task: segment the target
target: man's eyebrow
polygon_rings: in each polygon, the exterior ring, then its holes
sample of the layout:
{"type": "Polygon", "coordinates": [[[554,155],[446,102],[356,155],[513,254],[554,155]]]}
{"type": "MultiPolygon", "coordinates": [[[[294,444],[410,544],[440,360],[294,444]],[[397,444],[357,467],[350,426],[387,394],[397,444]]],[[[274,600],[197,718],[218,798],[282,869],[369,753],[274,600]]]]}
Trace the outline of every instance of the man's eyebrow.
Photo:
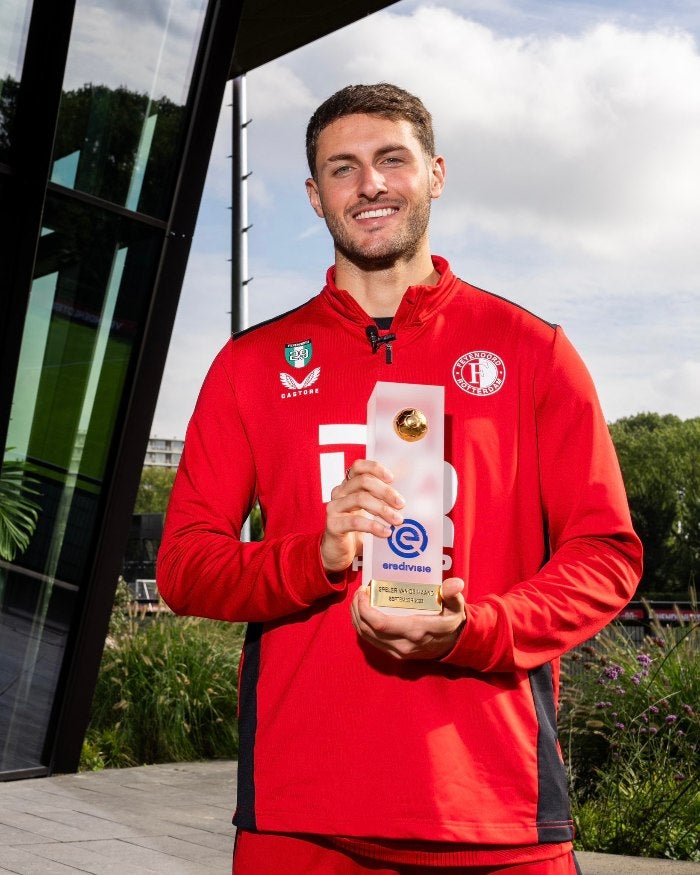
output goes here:
{"type": "MultiPolygon", "coordinates": [[[[376,150],[375,156],[382,156],[389,153],[399,151],[408,151],[408,147],[404,144],[399,143],[395,144],[388,144],[376,150]]],[[[325,159],[325,163],[333,163],[337,162],[357,160],[357,157],[354,153],[345,152],[334,154],[325,159]]]]}

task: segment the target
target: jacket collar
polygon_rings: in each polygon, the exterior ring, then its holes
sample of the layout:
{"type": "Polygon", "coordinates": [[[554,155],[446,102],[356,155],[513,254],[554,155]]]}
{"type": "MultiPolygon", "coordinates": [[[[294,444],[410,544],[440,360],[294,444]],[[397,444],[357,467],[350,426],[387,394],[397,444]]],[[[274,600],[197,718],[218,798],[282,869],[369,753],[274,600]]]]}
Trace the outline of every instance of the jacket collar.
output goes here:
{"type": "MultiPolygon", "coordinates": [[[[418,285],[407,287],[392,324],[392,330],[397,327],[421,326],[450,300],[457,288],[458,281],[452,272],[446,259],[434,255],[431,260],[440,277],[437,285],[418,285]]],[[[347,290],[339,289],[335,284],[335,267],[331,266],[327,271],[326,284],[320,295],[334,310],[344,317],[365,327],[373,320],[371,314],[367,314],[347,290]]]]}

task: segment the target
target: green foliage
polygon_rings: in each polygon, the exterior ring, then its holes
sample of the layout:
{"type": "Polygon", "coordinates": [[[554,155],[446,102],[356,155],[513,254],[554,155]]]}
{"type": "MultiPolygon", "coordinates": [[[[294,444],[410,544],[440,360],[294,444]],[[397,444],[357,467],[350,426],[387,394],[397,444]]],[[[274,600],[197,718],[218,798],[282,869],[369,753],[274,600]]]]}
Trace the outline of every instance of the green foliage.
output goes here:
{"type": "Polygon", "coordinates": [[[185,109],[164,97],[154,100],[147,94],[135,92],[123,87],[111,88],[99,84],[87,83],[79,88],[63,93],[54,151],[59,157],[81,152],[75,188],[120,203],[126,203],[144,124],[154,117],[156,122],[138,205],[139,212],[160,217],[174,181],[174,158],[179,147],[185,109]]]}
{"type": "Polygon", "coordinates": [[[648,413],[618,420],[610,428],[625,482],[634,526],[643,543],[645,552],[645,568],[639,591],[648,597],[677,597],[695,583],[695,573],[700,564],[700,418],[682,420],[675,416],[648,413]]]}
{"type": "Polygon", "coordinates": [[[622,626],[610,626],[589,645],[564,657],[560,720],[560,738],[569,770],[572,804],[579,849],[610,853],[700,861],[698,826],[700,819],[700,791],[697,766],[700,743],[700,715],[697,710],[700,699],[700,625],[654,628],[654,635],[637,648],[622,626]]]}
{"type": "MultiPolygon", "coordinates": [[[[28,474],[29,468],[26,462],[19,460],[11,460],[5,459],[0,468],[0,558],[11,562],[18,552],[23,552],[28,546],[35,529],[40,505],[30,497],[40,494],[34,485],[39,482],[28,474]]],[[[10,452],[12,448],[8,448],[5,452],[10,452]]]]}
{"type": "Polygon", "coordinates": [[[250,515],[250,541],[259,541],[263,539],[264,532],[264,528],[261,509],[258,503],[256,503],[250,515]]]}
{"type": "Polygon", "coordinates": [[[176,468],[158,467],[143,467],[134,510],[134,514],[145,513],[165,513],[176,474],[176,468]]]}
{"type": "Polygon", "coordinates": [[[0,79],[0,161],[7,161],[10,150],[10,133],[12,130],[16,109],[17,98],[19,91],[19,82],[8,75],[5,79],[0,79]]]}
{"type": "Polygon", "coordinates": [[[117,583],[108,630],[107,646],[113,646],[118,641],[129,634],[134,620],[134,614],[130,609],[132,597],[129,587],[124,577],[120,575],[117,583]]]}
{"type": "Polygon", "coordinates": [[[80,768],[118,767],[139,764],[236,757],[238,745],[236,716],[237,702],[237,671],[244,631],[244,626],[195,618],[178,618],[166,612],[146,619],[132,610],[128,624],[109,640],[103,656],[80,768]]]}

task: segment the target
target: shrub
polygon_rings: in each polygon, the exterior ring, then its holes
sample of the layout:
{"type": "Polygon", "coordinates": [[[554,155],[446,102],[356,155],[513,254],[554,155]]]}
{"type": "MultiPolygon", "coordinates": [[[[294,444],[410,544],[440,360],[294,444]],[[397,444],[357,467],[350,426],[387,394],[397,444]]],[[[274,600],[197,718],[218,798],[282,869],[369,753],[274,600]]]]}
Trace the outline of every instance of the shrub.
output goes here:
{"type": "Polygon", "coordinates": [[[700,745],[700,651],[697,625],[687,624],[679,628],[655,626],[652,634],[636,647],[623,627],[614,625],[600,633],[594,641],[563,658],[560,735],[568,767],[573,813],[577,831],[576,846],[582,850],[699,861],[698,828],[700,821],[700,796],[697,777],[697,758],[700,745]]]}
{"type": "Polygon", "coordinates": [[[132,610],[128,623],[114,625],[103,656],[80,768],[118,767],[161,762],[191,761],[210,758],[235,758],[238,748],[236,716],[237,702],[237,672],[245,626],[195,618],[182,618],[164,613],[145,619],[132,610]]]}

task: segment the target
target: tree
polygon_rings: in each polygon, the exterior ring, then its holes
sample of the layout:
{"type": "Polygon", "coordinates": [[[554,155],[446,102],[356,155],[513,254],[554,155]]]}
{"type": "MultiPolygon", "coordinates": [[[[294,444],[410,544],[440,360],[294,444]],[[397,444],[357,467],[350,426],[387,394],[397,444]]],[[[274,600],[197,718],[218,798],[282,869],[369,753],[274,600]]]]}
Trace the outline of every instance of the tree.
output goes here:
{"type": "Polygon", "coordinates": [[[633,524],[643,543],[645,552],[645,568],[639,591],[647,596],[666,597],[684,595],[693,584],[700,559],[700,418],[682,420],[675,416],[645,413],[618,420],[609,427],[616,448],[627,490],[633,524]]]}
{"type": "Polygon", "coordinates": [[[134,513],[165,513],[176,473],[176,468],[158,467],[145,467],[142,472],[141,478],[134,509],[134,513]]]}

